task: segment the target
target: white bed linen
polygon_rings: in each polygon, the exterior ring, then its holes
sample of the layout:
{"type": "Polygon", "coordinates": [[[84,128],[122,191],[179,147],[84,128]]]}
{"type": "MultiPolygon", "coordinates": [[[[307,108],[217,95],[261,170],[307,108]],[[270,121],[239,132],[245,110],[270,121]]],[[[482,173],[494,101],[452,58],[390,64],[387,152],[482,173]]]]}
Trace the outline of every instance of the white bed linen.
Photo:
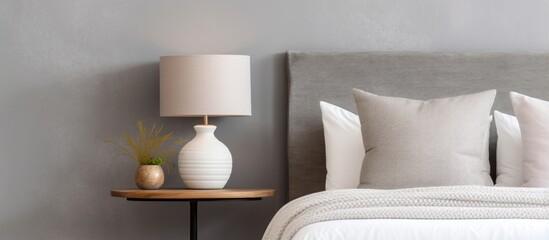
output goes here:
{"type": "Polygon", "coordinates": [[[402,239],[411,240],[427,240],[434,239],[457,240],[493,240],[521,239],[538,240],[545,240],[549,239],[549,220],[519,219],[491,219],[469,220],[421,220],[399,219],[371,219],[369,220],[362,219],[358,220],[343,220],[320,222],[309,225],[301,229],[291,240],[394,240],[402,239]]]}

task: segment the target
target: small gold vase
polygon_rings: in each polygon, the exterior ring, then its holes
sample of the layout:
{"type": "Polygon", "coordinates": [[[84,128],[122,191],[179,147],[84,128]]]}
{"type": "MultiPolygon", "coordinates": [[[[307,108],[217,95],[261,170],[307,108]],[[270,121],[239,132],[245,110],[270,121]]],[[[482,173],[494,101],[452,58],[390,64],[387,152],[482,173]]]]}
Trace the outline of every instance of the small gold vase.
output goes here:
{"type": "Polygon", "coordinates": [[[146,190],[150,190],[159,189],[163,185],[164,181],[164,173],[162,168],[158,165],[140,165],[136,173],[135,178],[135,182],[138,188],[146,190]]]}

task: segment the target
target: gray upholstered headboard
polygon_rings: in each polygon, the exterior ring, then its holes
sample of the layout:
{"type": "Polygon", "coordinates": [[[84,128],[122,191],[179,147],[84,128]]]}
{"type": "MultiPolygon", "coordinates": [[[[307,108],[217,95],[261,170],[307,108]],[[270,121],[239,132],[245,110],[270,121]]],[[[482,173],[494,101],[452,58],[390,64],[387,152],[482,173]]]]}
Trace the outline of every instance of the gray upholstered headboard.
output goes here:
{"type": "MultiPolygon", "coordinates": [[[[302,52],[290,51],[288,55],[290,87],[289,92],[289,119],[288,142],[289,172],[289,198],[293,199],[310,193],[324,190],[326,170],[323,132],[319,102],[321,100],[338,105],[356,113],[355,105],[351,92],[352,88],[358,88],[381,95],[404,97],[418,99],[426,99],[444,97],[477,92],[489,89],[498,89],[498,94],[493,108],[503,112],[512,113],[509,97],[509,91],[515,91],[543,99],[549,99],[549,53],[461,53],[397,52],[302,52]]],[[[495,169],[495,129],[493,123],[490,144],[490,155],[493,177],[495,169]]]]}

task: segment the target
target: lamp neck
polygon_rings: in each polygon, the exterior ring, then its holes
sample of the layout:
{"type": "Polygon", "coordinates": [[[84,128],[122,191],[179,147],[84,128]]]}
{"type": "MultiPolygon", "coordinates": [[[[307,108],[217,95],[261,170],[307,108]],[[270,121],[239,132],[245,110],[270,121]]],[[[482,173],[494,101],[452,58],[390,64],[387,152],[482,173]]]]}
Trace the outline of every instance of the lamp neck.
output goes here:
{"type": "Polygon", "coordinates": [[[208,115],[204,115],[203,118],[203,124],[205,125],[209,125],[208,120],[208,115]]]}

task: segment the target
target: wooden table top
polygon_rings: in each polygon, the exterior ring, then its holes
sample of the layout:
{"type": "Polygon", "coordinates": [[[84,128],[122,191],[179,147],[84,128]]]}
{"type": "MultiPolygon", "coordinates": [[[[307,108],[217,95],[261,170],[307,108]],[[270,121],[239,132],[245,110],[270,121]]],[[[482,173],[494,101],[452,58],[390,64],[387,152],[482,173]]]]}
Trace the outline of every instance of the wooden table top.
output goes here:
{"type": "Polygon", "coordinates": [[[208,190],[178,189],[167,189],[149,190],[129,189],[127,190],[111,190],[111,196],[132,199],[171,199],[175,200],[204,199],[251,199],[256,198],[271,197],[275,195],[275,189],[230,189],[208,190]]]}

